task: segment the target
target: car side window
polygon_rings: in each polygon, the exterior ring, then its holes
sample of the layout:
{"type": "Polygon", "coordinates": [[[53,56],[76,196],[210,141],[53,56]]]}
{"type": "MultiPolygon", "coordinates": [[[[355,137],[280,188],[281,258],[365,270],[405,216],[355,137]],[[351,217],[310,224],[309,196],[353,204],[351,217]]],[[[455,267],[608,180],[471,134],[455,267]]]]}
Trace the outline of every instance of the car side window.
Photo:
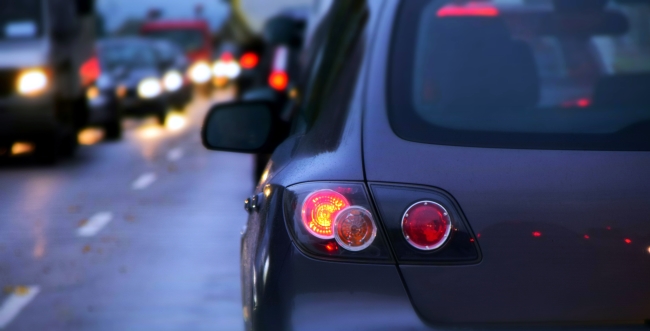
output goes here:
{"type": "Polygon", "coordinates": [[[336,95],[344,85],[351,90],[355,81],[356,73],[360,58],[353,56],[363,43],[359,42],[364,31],[368,18],[368,8],[365,1],[338,1],[330,9],[321,23],[317,28],[309,45],[305,50],[302,57],[303,68],[309,68],[300,79],[301,101],[293,125],[293,133],[304,133],[312,128],[320,114],[325,110],[334,107],[333,111],[343,111],[347,105],[342,105],[341,99],[335,100],[329,100],[331,96],[336,95]]]}

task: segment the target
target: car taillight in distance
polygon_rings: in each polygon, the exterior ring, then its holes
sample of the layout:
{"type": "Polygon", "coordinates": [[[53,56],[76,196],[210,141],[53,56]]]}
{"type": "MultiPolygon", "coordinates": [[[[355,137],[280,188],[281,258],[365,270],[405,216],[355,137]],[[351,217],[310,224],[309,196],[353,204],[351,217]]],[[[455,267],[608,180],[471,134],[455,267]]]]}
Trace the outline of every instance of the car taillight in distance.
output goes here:
{"type": "Polygon", "coordinates": [[[283,91],[287,88],[289,81],[289,79],[287,73],[283,71],[273,71],[269,76],[268,80],[269,86],[278,91],[283,91]]]}
{"type": "Polygon", "coordinates": [[[240,61],[239,61],[242,68],[247,69],[252,69],[256,67],[258,65],[259,61],[259,57],[256,53],[252,52],[246,52],[240,57],[240,61]]]}
{"type": "Polygon", "coordinates": [[[332,230],[337,243],[342,247],[350,251],[359,251],[364,249],[370,245],[375,239],[377,231],[377,227],[373,219],[371,212],[362,207],[356,206],[350,206],[338,212],[333,224],[332,225],[332,230]]]}
{"type": "Polygon", "coordinates": [[[346,183],[314,182],[294,185],[287,188],[284,199],[287,225],[298,248],[306,254],[316,257],[345,260],[368,260],[380,262],[390,262],[392,258],[386,242],[377,222],[364,185],[360,183],[346,183]]]}

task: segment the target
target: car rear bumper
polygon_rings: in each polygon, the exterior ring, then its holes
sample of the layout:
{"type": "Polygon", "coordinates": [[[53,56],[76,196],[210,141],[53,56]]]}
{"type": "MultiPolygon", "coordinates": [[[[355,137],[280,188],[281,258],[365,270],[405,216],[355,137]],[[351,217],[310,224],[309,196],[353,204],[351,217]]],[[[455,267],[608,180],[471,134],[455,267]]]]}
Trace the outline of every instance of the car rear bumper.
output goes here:
{"type": "Polygon", "coordinates": [[[120,109],[124,115],[136,116],[153,115],[164,113],[166,111],[167,103],[165,99],[161,97],[157,98],[147,99],[142,99],[135,97],[128,97],[120,100],[120,109]]]}
{"type": "Polygon", "coordinates": [[[102,125],[112,121],[119,120],[119,113],[118,104],[116,98],[105,95],[101,95],[95,99],[88,102],[89,106],[89,125],[102,125]]]}
{"type": "Polygon", "coordinates": [[[391,264],[363,264],[332,262],[316,260],[304,255],[292,244],[279,271],[275,274],[270,269],[266,278],[262,269],[256,278],[254,297],[257,301],[257,306],[263,309],[254,308],[252,323],[255,330],[345,330],[430,330],[414,312],[395,265],[391,264]]]}
{"type": "MultiPolygon", "coordinates": [[[[245,307],[244,316],[250,316],[246,324],[256,330],[307,330],[311,331],[352,330],[375,330],[448,331],[456,330],[492,331],[637,331],[649,330],[645,325],[523,325],[509,324],[461,325],[446,323],[427,324],[419,315],[412,304],[395,265],[345,263],[317,260],[305,255],[292,243],[283,261],[274,261],[275,266],[281,265],[276,273],[268,268],[266,277],[264,267],[257,271],[254,283],[254,308],[245,307]]],[[[463,307],[449,307],[449,309],[463,309],[463,307]]]]}
{"type": "Polygon", "coordinates": [[[55,115],[55,103],[52,97],[45,96],[37,98],[26,98],[16,97],[0,99],[0,140],[19,140],[24,139],[28,140],[53,135],[57,133],[59,129],[59,124],[55,115]]]}
{"type": "Polygon", "coordinates": [[[187,85],[174,92],[169,93],[168,98],[169,103],[175,108],[180,108],[184,107],[188,103],[189,103],[192,97],[192,93],[193,89],[191,85],[187,85]]]}

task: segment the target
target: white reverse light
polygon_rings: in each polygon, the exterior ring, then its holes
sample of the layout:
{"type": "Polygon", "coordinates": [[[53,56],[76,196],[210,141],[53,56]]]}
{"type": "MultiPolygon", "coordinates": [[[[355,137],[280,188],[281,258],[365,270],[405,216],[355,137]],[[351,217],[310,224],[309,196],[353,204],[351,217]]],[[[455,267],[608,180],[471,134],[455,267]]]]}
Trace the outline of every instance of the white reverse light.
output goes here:
{"type": "Polygon", "coordinates": [[[162,92],[162,88],[160,83],[158,79],[154,78],[144,78],[138,85],[137,89],[138,95],[142,98],[148,99],[158,97],[162,92]]]}

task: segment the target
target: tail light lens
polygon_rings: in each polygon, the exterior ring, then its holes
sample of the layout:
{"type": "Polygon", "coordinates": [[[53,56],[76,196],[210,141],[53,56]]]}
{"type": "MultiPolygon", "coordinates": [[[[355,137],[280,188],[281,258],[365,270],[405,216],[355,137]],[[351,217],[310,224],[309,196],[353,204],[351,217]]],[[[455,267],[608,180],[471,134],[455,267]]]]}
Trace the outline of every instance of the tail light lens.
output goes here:
{"type": "Polygon", "coordinates": [[[275,71],[270,74],[268,81],[269,85],[274,89],[278,91],[283,91],[287,88],[289,80],[287,73],[283,71],[275,71]]]}
{"type": "Polygon", "coordinates": [[[478,242],[455,200],[447,192],[429,187],[383,184],[373,183],[370,187],[379,215],[394,253],[399,264],[470,264],[479,262],[481,258],[478,242]]]}
{"type": "Polygon", "coordinates": [[[390,262],[392,258],[384,236],[375,219],[369,199],[364,185],[355,183],[304,183],[289,187],[285,192],[284,201],[287,226],[298,248],[304,253],[314,257],[330,259],[357,260],[363,260],[377,262],[390,262]]]}
{"type": "Polygon", "coordinates": [[[82,85],[87,86],[91,84],[97,80],[101,74],[101,68],[98,57],[96,55],[83,62],[79,70],[79,74],[81,79],[82,85]]]}
{"type": "Polygon", "coordinates": [[[494,17],[499,16],[499,10],[494,7],[474,2],[470,2],[468,5],[462,6],[452,4],[442,7],[437,13],[437,17],[474,17],[478,16],[483,17],[494,17]]]}
{"type": "Polygon", "coordinates": [[[225,52],[221,54],[220,59],[221,61],[228,62],[232,61],[234,58],[231,52],[225,52]]]}
{"type": "Polygon", "coordinates": [[[373,219],[371,212],[364,208],[356,206],[351,206],[339,211],[332,226],[332,230],[337,243],[342,247],[350,251],[360,251],[371,245],[375,238],[377,231],[377,227],[373,219]]]}
{"type": "Polygon", "coordinates": [[[402,219],[402,228],[403,234],[408,243],[415,248],[428,251],[437,249],[443,245],[448,238],[452,228],[449,214],[445,208],[436,202],[430,201],[421,201],[414,204],[407,209],[402,219]]]}
{"type": "Polygon", "coordinates": [[[247,52],[242,55],[240,59],[240,64],[242,68],[247,69],[252,69],[256,67],[258,65],[259,61],[259,57],[256,53],[252,52],[247,52]]]}
{"type": "Polygon", "coordinates": [[[334,238],[332,226],[334,219],[341,210],[348,207],[349,203],[345,197],[340,193],[330,190],[319,190],[309,195],[302,204],[302,217],[303,224],[308,231],[317,238],[326,239],[334,238]]]}

